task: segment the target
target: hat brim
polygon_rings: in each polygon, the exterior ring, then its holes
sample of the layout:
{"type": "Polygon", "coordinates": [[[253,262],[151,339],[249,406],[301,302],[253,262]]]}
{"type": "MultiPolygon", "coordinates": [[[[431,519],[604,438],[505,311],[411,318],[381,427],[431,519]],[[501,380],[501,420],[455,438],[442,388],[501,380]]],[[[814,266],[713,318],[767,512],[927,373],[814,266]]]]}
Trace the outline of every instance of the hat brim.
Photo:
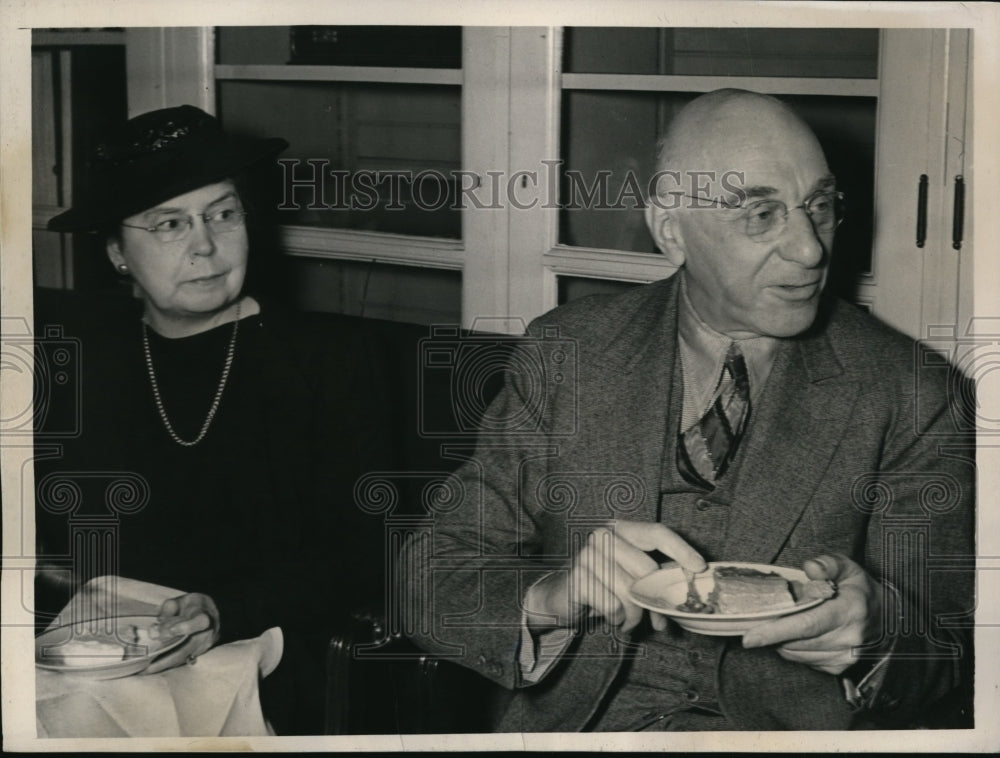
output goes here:
{"type": "Polygon", "coordinates": [[[230,179],[247,169],[277,155],[288,147],[288,142],[281,138],[227,138],[206,143],[194,149],[158,162],[139,165],[118,175],[113,185],[101,187],[99,183],[70,209],[50,219],[47,225],[48,230],[64,232],[84,232],[102,229],[173,198],[207,185],[230,179]]]}

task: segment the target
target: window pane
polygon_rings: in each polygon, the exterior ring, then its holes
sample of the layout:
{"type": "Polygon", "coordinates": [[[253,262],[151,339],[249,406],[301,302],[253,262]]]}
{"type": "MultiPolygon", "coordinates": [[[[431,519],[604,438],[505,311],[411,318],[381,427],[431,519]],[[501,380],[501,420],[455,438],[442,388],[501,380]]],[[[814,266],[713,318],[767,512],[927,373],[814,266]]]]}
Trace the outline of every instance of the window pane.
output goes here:
{"type": "Polygon", "coordinates": [[[461,26],[272,26],[268,27],[220,27],[217,40],[219,64],[291,64],[439,68],[461,68],[461,26]]]}
{"type": "Polygon", "coordinates": [[[293,279],[298,300],[296,305],[303,309],[423,324],[455,324],[461,322],[461,273],[457,271],[360,262],[296,258],[294,263],[295,273],[293,279]]]}
{"type": "Polygon", "coordinates": [[[788,96],[782,98],[802,116],[817,135],[832,173],[837,177],[838,188],[845,193],[847,205],[845,221],[836,232],[831,273],[831,286],[844,296],[852,299],[852,289],[858,274],[871,272],[874,213],[876,116],[878,99],[861,97],[788,96]]]}
{"type": "Polygon", "coordinates": [[[656,141],[664,126],[695,94],[589,91],[563,91],[563,139],[562,143],[563,175],[560,184],[561,223],[559,240],[562,244],[650,253],[658,252],[646,227],[642,206],[635,197],[637,187],[643,202],[654,170],[656,141]]]}
{"type": "MultiPolygon", "coordinates": [[[[560,242],[569,245],[653,253],[658,252],[646,228],[641,207],[636,207],[636,194],[645,198],[654,166],[656,143],[675,113],[698,94],[586,91],[563,91],[563,121],[560,242]]],[[[848,217],[837,233],[834,252],[834,280],[846,283],[870,269],[874,194],[874,160],[877,99],[856,97],[789,96],[780,98],[797,110],[818,136],[829,164],[848,200],[848,217]]]]}
{"type": "Polygon", "coordinates": [[[714,76],[877,78],[879,31],[875,29],[703,28],[581,28],[567,28],[565,36],[565,71],[575,73],[660,74],[714,76]]]}
{"type": "Polygon", "coordinates": [[[655,28],[582,28],[566,28],[564,32],[564,71],[571,73],[608,73],[653,74],[667,73],[661,61],[661,45],[663,39],[671,34],[672,30],[655,28]]]}
{"type": "Polygon", "coordinates": [[[216,54],[218,62],[222,64],[263,65],[280,65],[289,64],[291,57],[290,50],[291,26],[261,26],[259,27],[218,27],[216,37],[216,54]]]}
{"type": "Polygon", "coordinates": [[[281,155],[284,196],[279,217],[281,223],[367,230],[449,238],[461,237],[460,211],[455,206],[455,173],[461,166],[461,88],[453,86],[224,81],[219,83],[220,118],[227,129],[287,139],[292,146],[281,155]]]}

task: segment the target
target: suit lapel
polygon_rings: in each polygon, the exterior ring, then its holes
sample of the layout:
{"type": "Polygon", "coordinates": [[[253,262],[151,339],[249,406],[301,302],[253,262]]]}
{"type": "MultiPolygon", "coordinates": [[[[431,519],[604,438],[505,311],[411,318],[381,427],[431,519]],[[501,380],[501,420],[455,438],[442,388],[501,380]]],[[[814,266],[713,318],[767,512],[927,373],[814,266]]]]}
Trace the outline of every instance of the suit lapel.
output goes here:
{"type": "MultiPolygon", "coordinates": [[[[786,341],[779,350],[767,386],[753,411],[743,453],[744,459],[726,489],[732,493],[732,506],[724,549],[720,554],[727,559],[770,563],[775,559],[806,508],[845,433],[860,387],[846,377],[825,331],[809,337],[786,341]]],[[[658,520],[659,494],[671,397],[671,387],[677,355],[677,282],[672,278],[653,285],[651,295],[594,358],[595,373],[591,377],[597,391],[616,397],[616,416],[604,431],[614,434],[600,452],[600,466],[638,473],[646,489],[644,502],[627,518],[652,521],[658,520]]]]}
{"type": "Polygon", "coordinates": [[[677,282],[672,278],[652,285],[651,296],[632,316],[612,340],[601,349],[596,362],[601,371],[595,377],[597,390],[612,398],[615,418],[609,418],[604,432],[614,435],[600,453],[603,466],[613,461],[616,470],[633,472],[639,476],[646,491],[642,505],[634,511],[621,516],[633,520],[654,521],[658,519],[659,491],[667,420],[676,355],[677,305],[677,282]]]}
{"type": "MultiPolygon", "coordinates": [[[[671,386],[675,372],[676,352],[676,340],[664,339],[658,349],[650,351],[650,356],[657,355],[657,359],[644,360],[634,368],[629,377],[631,391],[643,397],[645,402],[635,407],[636,412],[621,426],[640,442],[635,460],[639,461],[639,473],[646,487],[646,498],[643,509],[637,515],[637,519],[647,521],[659,521],[660,494],[665,445],[670,445],[667,436],[671,397],[680,397],[680,393],[673,393],[671,386]]],[[[622,460],[623,466],[630,463],[626,460],[622,460]]]]}
{"type": "Polygon", "coordinates": [[[856,382],[847,381],[826,334],[788,342],[780,350],[747,434],[745,456],[733,485],[732,508],[724,553],[725,559],[769,563],[773,562],[810,501],[846,431],[859,388],[856,382]]]}

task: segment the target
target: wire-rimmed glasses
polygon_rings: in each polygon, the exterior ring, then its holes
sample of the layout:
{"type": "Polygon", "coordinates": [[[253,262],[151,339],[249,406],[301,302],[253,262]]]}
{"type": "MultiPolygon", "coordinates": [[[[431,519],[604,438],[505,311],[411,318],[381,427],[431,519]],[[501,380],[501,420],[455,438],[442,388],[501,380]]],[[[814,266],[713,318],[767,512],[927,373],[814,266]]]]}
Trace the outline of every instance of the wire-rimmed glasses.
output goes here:
{"type": "MultiPolygon", "coordinates": [[[[194,219],[192,215],[171,216],[149,227],[121,223],[121,225],[130,228],[139,229],[154,234],[160,242],[168,243],[182,240],[188,236],[194,225],[194,219]]],[[[198,214],[212,233],[228,233],[236,230],[243,226],[247,212],[231,208],[225,208],[214,212],[205,214],[198,214]]]]}
{"type": "Polygon", "coordinates": [[[744,205],[730,204],[720,200],[688,195],[681,196],[711,204],[727,210],[742,210],[745,223],[745,232],[748,237],[760,241],[776,239],[785,230],[789,211],[802,208],[810,219],[814,229],[819,234],[830,234],[844,221],[845,209],[845,197],[843,192],[830,190],[821,190],[811,195],[801,204],[789,208],[783,201],[775,199],[760,199],[744,205]]]}

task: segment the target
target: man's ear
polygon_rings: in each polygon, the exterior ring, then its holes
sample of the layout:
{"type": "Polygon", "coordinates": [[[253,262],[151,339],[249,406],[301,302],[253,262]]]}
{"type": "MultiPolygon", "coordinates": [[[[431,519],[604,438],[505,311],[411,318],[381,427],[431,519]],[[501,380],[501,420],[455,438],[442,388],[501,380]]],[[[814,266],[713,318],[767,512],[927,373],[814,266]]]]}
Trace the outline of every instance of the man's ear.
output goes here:
{"type": "Polygon", "coordinates": [[[125,263],[125,259],[121,251],[121,243],[117,238],[109,237],[106,242],[106,253],[111,263],[116,270],[120,270],[120,266],[125,263]]]}
{"type": "Polygon", "coordinates": [[[686,261],[686,254],[681,234],[678,227],[676,211],[662,207],[654,202],[649,202],[645,209],[645,217],[648,228],[658,248],[667,258],[671,263],[679,267],[686,261]]]}

